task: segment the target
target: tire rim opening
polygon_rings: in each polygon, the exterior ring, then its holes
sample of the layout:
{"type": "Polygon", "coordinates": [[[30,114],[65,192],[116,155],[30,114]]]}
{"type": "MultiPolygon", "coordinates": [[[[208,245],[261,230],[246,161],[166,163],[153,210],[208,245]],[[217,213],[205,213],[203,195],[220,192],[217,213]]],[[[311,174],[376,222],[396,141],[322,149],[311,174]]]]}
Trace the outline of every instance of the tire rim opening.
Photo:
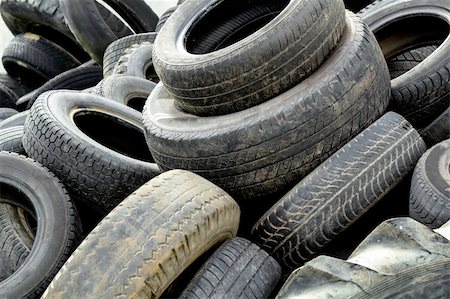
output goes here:
{"type": "Polygon", "coordinates": [[[132,98],[128,101],[127,106],[128,106],[140,112],[142,112],[147,98],[141,97],[135,97],[133,98],[132,98]]]}
{"type": "Polygon", "coordinates": [[[227,47],[251,35],[266,25],[276,17],[289,4],[290,0],[280,0],[276,1],[266,0],[250,0],[246,1],[224,0],[219,3],[193,23],[186,35],[185,44],[186,49],[189,53],[196,54],[204,54],[216,51],[227,47]]]}
{"type": "Polygon", "coordinates": [[[103,113],[92,111],[82,111],[77,113],[72,117],[77,127],[85,134],[97,142],[110,149],[128,157],[142,161],[154,163],[154,161],[146,143],[143,131],[139,128],[127,122],[115,117],[103,113]]]}
{"type": "Polygon", "coordinates": [[[29,66],[19,61],[12,59],[4,59],[3,62],[4,67],[11,76],[17,79],[27,85],[33,89],[37,88],[43,85],[47,80],[43,74],[34,70],[30,69],[29,66]]]}

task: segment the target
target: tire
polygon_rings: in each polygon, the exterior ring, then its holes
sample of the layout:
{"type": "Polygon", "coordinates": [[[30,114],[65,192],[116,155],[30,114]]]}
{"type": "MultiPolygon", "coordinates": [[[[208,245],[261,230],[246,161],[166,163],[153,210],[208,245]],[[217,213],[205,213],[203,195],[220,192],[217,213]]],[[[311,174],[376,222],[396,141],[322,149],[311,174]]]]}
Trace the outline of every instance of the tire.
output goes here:
{"type": "Polygon", "coordinates": [[[66,49],[80,61],[86,61],[88,56],[78,44],[74,36],[67,25],[59,5],[59,0],[1,0],[0,7],[1,16],[7,26],[14,35],[28,32],[40,35],[66,49]]]}
{"type": "Polygon", "coordinates": [[[450,219],[450,139],[433,146],[420,159],[414,171],[411,185],[409,210],[412,218],[426,225],[431,228],[437,228],[441,226],[450,219]]]}
{"type": "Polygon", "coordinates": [[[22,97],[17,101],[17,105],[20,107],[26,106],[26,109],[30,109],[38,97],[46,91],[63,89],[74,90],[81,90],[97,85],[102,79],[102,68],[92,61],[81,65],[73,69],[64,72],[56,76],[34,91],[22,97]]]}
{"type": "Polygon", "coordinates": [[[25,84],[31,87],[38,87],[57,75],[63,72],[78,66],[80,62],[62,48],[52,42],[34,34],[28,33],[17,35],[4,50],[2,58],[3,65],[9,75],[15,78],[19,78],[25,84]]]}
{"type": "Polygon", "coordinates": [[[97,86],[93,93],[103,97],[128,106],[142,113],[143,108],[148,97],[153,90],[156,84],[147,80],[124,75],[112,75],[102,80],[97,86]]]}
{"type": "Polygon", "coordinates": [[[440,44],[438,48],[419,65],[403,75],[393,79],[391,83],[392,89],[391,110],[399,113],[407,119],[417,128],[423,128],[448,108],[450,92],[450,60],[448,56],[450,52],[450,38],[448,28],[450,24],[450,11],[447,0],[409,0],[405,1],[387,0],[379,0],[362,10],[359,14],[372,30],[377,37],[385,56],[387,60],[410,49],[432,44],[440,44]],[[422,13],[426,7],[426,14],[422,13]]]}
{"type": "Polygon", "coordinates": [[[106,48],[103,60],[103,75],[105,78],[111,75],[113,71],[116,64],[122,55],[124,55],[126,50],[132,46],[146,42],[153,43],[156,37],[156,33],[151,32],[149,33],[145,33],[133,35],[121,38],[112,43],[106,48]]]}
{"type": "Polygon", "coordinates": [[[365,7],[377,0],[344,0],[345,7],[355,13],[359,11],[365,7]]]}
{"type": "Polygon", "coordinates": [[[23,264],[30,253],[34,242],[34,236],[24,227],[23,211],[16,207],[8,204],[0,203],[0,253],[6,266],[2,273],[7,277],[11,276],[23,264]]]}
{"type": "Polygon", "coordinates": [[[28,111],[24,111],[16,114],[2,121],[0,121],[0,130],[4,130],[2,129],[18,126],[24,126],[26,118],[28,115],[28,111]]]}
{"type": "Polygon", "coordinates": [[[337,299],[352,298],[447,298],[450,291],[450,278],[447,271],[450,266],[449,239],[409,218],[396,218],[386,221],[379,225],[361,244],[347,261],[325,256],[317,257],[292,273],[278,294],[276,298],[326,298],[332,292],[332,297],[337,299]]]}
{"type": "Polygon", "coordinates": [[[255,106],[272,98],[293,87],[312,73],[323,63],[337,45],[345,28],[345,9],[342,1],[333,0],[329,1],[318,0],[294,1],[273,1],[239,2],[239,7],[235,2],[229,3],[216,0],[187,1],[173,13],[167,26],[163,26],[155,42],[153,57],[156,73],[166,87],[178,100],[178,105],[186,112],[203,116],[220,115],[239,111],[255,106]],[[258,24],[253,24],[253,20],[260,20],[258,24]],[[185,41],[181,46],[180,39],[185,41]]]}
{"type": "Polygon", "coordinates": [[[40,164],[28,158],[10,153],[0,152],[0,182],[3,186],[0,190],[0,198],[7,198],[14,202],[21,204],[29,203],[38,220],[38,226],[32,249],[24,263],[9,277],[0,283],[0,298],[35,298],[40,296],[79,242],[80,228],[77,213],[63,186],[56,177],[40,164]]]}
{"type": "Polygon", "coordinates": [[[141,114],[134,110],[121,104],[94,95],[71,91],[47,92],[39,98],[33,106],[25,124],[23,143],[25,149],[29,156],[34,158],[54,172],[56,176],[60,178],[68,189],[76,195],[105,209],[110,210],[145,182],[160,172],[146,146],[143,131],[141,114]]]}
{"type": "Polygon", "coordinates": [[[450,108],[446,110],[428,126],[420,131],[421,136],[429,147],[431,147],[436,144],[447,139],[450,139],[450,108]]]}
{"type": "Polygon", "coordinates": [[[155,32],[159,32],[164,24],[165,24],[170,17],[179,6],[178,5],[173,7],[172,7],[166,10],[160,18],[156,26],[155,31],[155,32]]]}
{"type": "Polygon", "coordinates": [[[253,198],[285,190],[293,185],[384,113],[390,96],[389,87],[389,73],[379,48],[373,35],[358,17],[349,14],[347,20],[347,28],[337,49],[327,61],[306,80],[285,93],[256,107],[228,115],[213,117],[195,117],[176,109],[174,97],[160,84],[155,87],[144,108],[144,120],[147,142],[155,160],[162,169],[186,169],[197,173],[223,188],[239,200],[253,198]]]}
{"type": "Polygon", "coordinates": [[[185,299],[190,298],[201,298],[205,299],[210,298],[269,298],[270,294],[277,284],[281,276],[281,268],[275,260],[257,246],[246,239],[239,238],[235,238],[225,242],[208,260],[202,267],[191,281],[180,297],[185,299]]]}
{"type": "Polygon", "coordinates": [[[18,111],[10,108],[0,108],[0,122],[4,121],[5,120],[14,115],[18,114],[18,111]]]}
{"type": "Polygon", "coordinates": [[[120,58],[114,68],[113,74],[118,75],[126,75],[155,81],[159,81],[157,74],[156,75],[152,61],[153,44],[148,42],[143,42],[143,43],[131,46],[130,48],[126,49],[124,54],[120,58]]]}
{"type": "Polygon", "coordinates": [[[425,46],[427,47],[422,47],[408,51],[393,58],[387,61],[388,67],[391,75],[391,79],[394,79],[406,73],[415,67],[416,67],[437,49],[437,46],[425,46]]]}
{"type": "MultiPolygon", "coordinates": [[[[71,30],[79,42],[90,56],[98,63],[102,65],[103,59],[103,55],[108,45],[124,36],[117,36],[103,18],[94,0],[80,0],[76,1],[66,0],[60,0],[61,9],[71,30]]],[[[107,0],[106,3],[112,8],[128,23],[135,33],[153,32],[157,23],[158,18],[149,6],[142,0],[107,0]]]]}
{"type": "Polygon", "coordinates": [[[43,298],[64,298],[72,296],[79,298],[85,298],[93,295],[102,298],[111,298],[118,295],[128,298],[133,296],[145,298],[159,298],[167,287],[193,262],[213,246],[236,235],[239,222],[239,207],[233,199],[222,190],[198,176],[188,172],[178,170],[162,174],[144,185],[124,201],[95,228],[74,253],[44,294],[43,298]],[[106,279],[98,280],[99,274],[106,279]],[[114,263],[109,262],[114,258],[114,263]]]}
{"type": "Polygon", "coordinates": [[[252,233],[255,243],[277,259],[280,264],[288,269],[294,269],[317,255],[335,238],[365,213],[377,202],[403,179],[412,170],[422,154],[426,151],[426,146],[418,133],[404,118],[397,114],[389,112],[338,151],[306,177],[283,197],[253,226],[252,233]]]}
{"type": "Polygon", "coordinates": [[[7,128],[0,130],[0,151],[5,151],[12,152],[23,155],[26,155],[22,142],[23,133],[24,129],[23,126],[16,126],[7,128]]]}
{"type": "Polygon", "coordinates": [[[18,81],[7,74],[0,74],[0,107],[9,108],[16,108],[15,104],[20,97],[31,91],[31,89],[22,84],[18,81]]]}

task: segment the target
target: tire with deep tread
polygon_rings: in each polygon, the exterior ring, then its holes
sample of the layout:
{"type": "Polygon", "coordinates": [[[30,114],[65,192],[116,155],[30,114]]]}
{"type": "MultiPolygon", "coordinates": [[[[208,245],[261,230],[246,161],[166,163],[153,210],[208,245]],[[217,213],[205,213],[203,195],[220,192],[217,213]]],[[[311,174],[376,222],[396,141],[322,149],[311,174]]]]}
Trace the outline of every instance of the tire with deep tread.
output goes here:
{"type": "Polygon", "coordinates": [[[244,1],[234,2],[202,0],[185,2],[172,15],[169,22],[163,27],[155,41],[153,56],[154,67],[158,76],[167,88],[178,100],[178,105],[185,111],[192,114],[204,116],[219,115],[240,111],[262,103],[290,89],[306,78],[322,64],[338,44],[345,27],[345,10],[343,2],[339,0],[271,1],[244,1]]]}
{"type": "Polygon", "coordinates": [[[40,164],[28,158],[12,153],[0,152],[0,198],[9,200],[17,204],[30,205],[37,221],[37,229],[32,249],[25,261],[11,276],[0,282],[0,298],[36,298],[40,296],[80,241],[81,228],[77,213],[65,189],[58,179],[47,169],[40,164]]]}
{"type": "Polygon", "coordinates": [[[151,32],[149,33],[145,33],[133,35],[121,38],[112,43],[106,48],[103,60],[103,74],[105,78],[111,75],[113,71],[116,64],[122,55],[124,55],[126,50],[132,46],[143,43],[144,42],[148,42],[153,43],[156,37],[156,33],[151,32]]]}
{"type": "Polygon", "coordinates": [[[145,143],[141,114],[133,109],[115,102],[95,95],[72,91],[52,91],[41,95],[30,110],[30,114],[26,121],[23,142],[24,147],[29,156],[35,159],[47,167],[59,177],[70,191],[82,198],[106,209],[110,210],[145,182],[160,173],[145,143]]]}
{"type": "Polygon", "coordinates": [[[395,113],[389,112],[357,136],[351,141],[335,153],[306,177],[275,204],[253,227],[252,233],[255,243],[272,255],[286,268],[293,269],[305,262],[318,255],[322,249],[366,212],[409,173],[426,150],[426,146],[417,131],[401,116],[395,113]]]}
{"type": "Polygon", "coordinates": [[[287,92],[258,106],[236,113],[213,117],[197,117],[180,111],[176,108],[174,97],[160,84],[155,87],[144,108],[144,120],[147,142],[155,160],[164,169],[187,169],[207,178],[227,191],[239,200],[256,197],[285,190],[295,184],[327,158],[382,115],[387,107],[390,95],[389,86],[390,78],[384,59],[374,36],[358,17],[349,12],[347,20],[347,26],[340,44],[331,57],[315,72],[307,79],[287,92]]]}
{"type": "Polygon", "coordinates": [[[304,299],[327,298],[332,294],[332,298],[338,299],[359,298],[447,298],[450,293],[450,278],[448,271],[450,264],[450,236],[443,235],[437,230],[433,231],[420,223],[409,218],[395,218],[383,222],[366,238],[347,260],[342,260],[326,256],[317,257],[292,273],[278,294],[276,298],[294,298],[304,299]]]}
{"type": "Polygon", "coordinates": [[[387,61],[388,67],[391,75],[391,79],[394,79],[404,74],[420,64],[422,62],[437,49],[437,46],[425,46],[427,47],[422,47],[408,51],[397,56],[387,61]]]}
{"type": "Polygon", "coordinates": [[[159,298],[168,286],[194,261],[213,246],[236,235],[239,223],[239,206],[228,194],[208,181],[194,174],[184,171],[176,170],[161,174],[142,186],[126,199],[93,230],[74,253],[44,294],[43,299],[50,298],[55,299],[70,296],[81,298],[110,298],[116,296],[126,297],[159,298]],[[98,280],[99,274],[106,279],[98,280]]]}
{"type": "Polygon", "coordinates": [[[414,219],[432,228],[440,227],[450,219],[450,139],[437,144],[428,150],[420,159],[414,171],[411,184],[410,197],[410,216],[414,219]]]}
{"type": "Polygon", "coordinates": [[[254,244],[247,240],[242,238],[235,238],[225,242],[208,260],[197,273],[179,298],[188,299],[229,298],[268,298],[281,276],[281,268],[277,262],[264,251],[254,244]]]}
{"type": "Polygon", "coordinates": [[[5,151],[17,153],[22,155],[26,155],[22,142],[23,132],[24,131],[23,126],[14,126],[9,128],[0,129],[0,151],[5,151]]]}
{"type": "Polygon", "coordinates": [[[438,117],[429,125],[423,129],[419,131],[424,140],[430,148],[431,147],[440,142],[450,138],[450,107],[445,111],[438,117]]]}

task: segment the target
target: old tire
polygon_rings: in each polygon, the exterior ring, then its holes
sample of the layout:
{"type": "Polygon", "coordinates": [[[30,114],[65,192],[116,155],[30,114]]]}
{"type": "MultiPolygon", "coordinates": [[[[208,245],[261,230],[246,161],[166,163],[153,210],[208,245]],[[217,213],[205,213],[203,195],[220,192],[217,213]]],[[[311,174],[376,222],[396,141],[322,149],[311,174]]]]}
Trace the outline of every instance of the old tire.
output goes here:
{"type": "Polygon", "coordinates": [[[201,116],[227,114],[255,106],[280,94],[299,83],[320,66],[337,46],[345,26],[345,9],[342,1],[310,1],[260,1],[226,2],[214,0],[184,2],[172,15],[169,22],[161,30],[155,41],[153,56],[155,71],[170,93],[178,99],[179,106],[186,112],[201,116]]]}
{"type": "Polygon", "coordinates": [[[414,219],[432,228],[438,228],[450,219],[450,140],[446,140],[434,146],[425,153],[420,159],[414,171],[411,185],[410,198],[410,216],[414,219]]]}
{"type": "Polygon", "coordinates": [[[239,207],[233,199],[222,190],[198,176],[188,172],[179,170],[164,173],[145,184],[125,200],[96,227],[80,245],[44,294],[43,298],[65,298],[70,295],[80,298],[109,298],[120,295],[126,297],[159,298],[167,287],[194,261],[214,245],[236,235],[239,221],[239,207]],[[99,275],[105,279],[98,280],[99,275]]]}
{"type": "Polygon", "coordinates": [[[258,106],[236,113],[213,117],[197,117],[178,110],[175,105],[175,99],[161,84],[157,85],[150,96],[144,109],[144,122],[147,142],[155,160],[164,169],[186,169],[204,176],[241,200],[285,190],[297,182],[333,153],[350,140],[384,113],[390,96],[389,85],[389,73],[380,49],[373,35],[357,16],[349,14],[347,20],[347,26],[340,44],[331,57],[315,72],[307,79],[287,92],[258,106]]]}
{"type": "Polygon", "coordinates": [[[0,130],[7,128],[18,126],[24,126],[26,118],[28,115],[28,111],[23,111],[25,112],[21,112],[9,117],[6,119],[2,121],[0,121],[0,130]]]}
{"type": "Polygon", "coordinates": [[[0,74],[0,107],[12,108],[16,108],[15,105],[19,98],[29,92],[30,88],[26,86],[14,78],[6,74],[0,74]]]}
{"type": "Polygon", "coordinates": [[[9,118],[10,117],[15,115],[18,114],[18,111],[14,109],[10,108],[0,108],[0,122],[1,122],[9,118]]]}
{"type": "Polygon", "coordinates": [[[408,51],[388,60],[387,62],[391,77],[392,80],[406,73],[415,67],[416,67],[422,62],[437,49],[437,46],[426,46],[422,47],[408,51]]]}
{"type": "Polygon", "coordinates": [[[155,32],[159,32],[164,24],[165,24],[170,17],[179,6],[178,5],[173,7],[172,7],[168,9],[163,13],[158,21],[157,26],[156,24],[155,32]]]}
{"type": "Polygon", "coordinates": [[[282,265],[289,269],[294,269],[319,254],[323,248],[366,212],[411,171],[427,147],[416,130],[400,115],[390,112],[382,117],[334,154],[306,177],[275,204],[253,227],[252,234],[254,241],[270,254],[274,256],[282,265]]]}
{"type": "Polygon", "coordinates": [[[125,50],[124,54],[120,58],[117,62],[113,70],[113,74],[120,75],[124,75],[133,76],[139,78],[151,80],[158,82],[159,78],[155,72],[152,60],[153,44],[149,42],[143,42],[143,43],[134,45],[125,50]]]}
{"type": "Polygon", "coordinates": [[[419,131],[425,142],[426,142],[429,148],[436,144],[440,142],[445,140],[450,139],[450,107],[446,110],[429,125],[423,129],[419,131]]]}
{"type": "Polygon", "coordinates": [[[0,157],[0,198],[23,204],[28,202],[36,215],[38,226],[32,249],[24,263],[10,276],[0,283],[0,298],[34,298],[40,296],[79,242],[80,227],[77,213],[65,189],[56,177],[40,164],[28,158],[11,153],[1,152],[0,157]]]}
{"type": "Polygon", "coordinates": [[[9,128],[0,129],[0,151],[5,151],[17,153],[22,155],[26,155],[22,142],[23,132],[24,131],[23,126],[14,126],[9,128]]]}

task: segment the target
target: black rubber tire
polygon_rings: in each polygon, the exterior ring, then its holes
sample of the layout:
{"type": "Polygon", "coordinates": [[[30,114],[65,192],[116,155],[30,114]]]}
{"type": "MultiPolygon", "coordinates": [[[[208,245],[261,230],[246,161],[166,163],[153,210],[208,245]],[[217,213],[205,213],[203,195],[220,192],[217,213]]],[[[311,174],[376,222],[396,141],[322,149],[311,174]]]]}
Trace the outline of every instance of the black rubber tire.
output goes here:
{"type": "Polygon", "coordinates": [[[1,152],[0,157],[0,198],[6,198],[15,202],[23,204],[28,202],[32,207],[38,221],[38,227],[32,249],[24,264],[8,278],[0,283],[0,298],[36,298],[40,296],[79,242],[79,236],[81,231],[77,213],[65,189],[56,177],[40,164],[28,158],[11,153],[1,152]]]}
{"type": "MultiPolygon", "coordinates": [[[[113,42],[122,36],[117,36],[111,29],[102,17],[98,8],[94,0],[79,0],[75,1],[69,0],[60,0],[59,2],[67,22],[71,30],[81,45],[97,63],[102,64],[103,60],[103,55],[107,47],[113,42]]],[[[157,23],[158,18],[151,8],[142,0],[106,0],[105,2],[113,9],[128,23],[135,33],[153,32],[157,23]]]]}
{"type": "Polygon", "coordinates": [[[176,110],[174,99],[162,84],[157,85],[150,96],[144,108],[144,120],[147,142],[155,160],[164,169],[186,169],[202,175],[232,194],[238,199],[253,198],[285,190],[291,187],[333,153],[382,115],[387,107],[390,94],[388,69],[374,36],[358,17],[349,13],[347,20],[347,28],[337,49],[329,59],[315,72],[309,78],[285,93],[256,107],[232,114],[213,117],[198,117],[176,110]]]}
{"type": "Polygon", "coordinates": [[[7,74],[0,74],[0,107],[9,108],[15,108],[15,104],[20,97],[32,90],[26,86],[7,74]]]}
{"type": "Polygon", "coordinates": [[[154,67],[152,62],[153,44],[148,42],[143,42],[143,43],[134,45],[127,49],[117,62],[113,70],[113,74],[120,75],[124,75],[133,76],[139,78],[151,80],[159,82],[159,78],[155,72],[154,67]]]}
{"type": "Polygon", "coordinates": [[[123,75],[112,75],[102,80],[96,87],[93,93],[103,97],[128,106],[142,113],[143,108],[148,97],[156,85],[155,83],[144,79],[123,75]]]}
{"type": "Polygon", "coordinates": [[[450,19],[450,12],[448,0],[408,0],[404,1],[390,0],[378,0],[361,11],[359,14],[372,30],[377,37],[385,56],[387,60],[410,49],[430,44],[434,45],[437,43],[441,45],[419,65],[403,75],[392,80],[392,98],[390,104],[392,110],[398,112],[411,122],[417,128],[422,128],[427,125],[449,107],[450,87],[450,37],[449,33],[450,19]],[[426,14],[422,13],[426,6],[426,14]]]}
{"type": "Polygon", "coordinates": [[[239,225],[239,207],[233,199],[222,190],[197,175],[185,171],[177,170],[161,174],[144,185],[126,199],[97,226],[78,248],[44,294],[43,299],[72,297],[85,298],[94,295],[100,298],[111,298],[119,295],[125,298],[135,297],[140,298],[159,298],[164,291],[189,265],[215,245],[235,236],[239,225]]]}
{"type": "Polygon", "coordinates": [[[24,129],[23,126],[14,126],[0,130],[0,151],[5,151],[12,152],[23,155],[26,155],[22,142],[23,133],[24,129]]]}
{"type": "Polygon", "coordinates": [[[117,40],[110,44],[106,49],[104,54],[103,63],[103,75],[105,78],[111,75],[113,71],[116,64],[122,55],[124,55],[126,50],[132,46],[146,42],[153,43],[156,37],[156,33],[151,32],[149,33],[145,33],[128,36],[117,40]]]}
{"type": "Polygon", "coordinates": [[[272,255],[285,267],[289,269],[294,269],[319,254],[323,248],[365,213],[377,202],[403,179],[412,170],[422,154],[426,151],[426,145],[416,130],[401,116],[395,113],[389,112],[361,133],[312,172],[284,196],[253,226],[252,233],[255,242],[272,255]]]}
{"type": "Polygon", "coordinates": [[[254,244],[247,240],[242,238],[234,238],[221,245],[202,267],[191,281],[180,297],[185,299],[190,298],[206,299],[211,298],[269,298],[270,294],[277,284],[281,276],[281,268],[277,262],[264,251],[254,244]]]}
{"type": "Polygon", "coordinates": [[[17,102],[17,107],[26,107],[26,109],[30,109],[38,97],[46,91],[63,89],[72,90],[82,90],[97,85],[102,79],[102,68],[92,61],[91,61],[64,72],[51,79],[37,89],[20,98],[17,102]]]}
{"type": "Polygon", "coordinates": [[[172,7],[166,10],[160,17],[155,29],[155,32],[159,32],[162,27],[167,21],[174,12],[177,8],[178,10],[179,5],[172,7]]]}
{"type": "Polygon", "coordinates": [[[426,298],[441,299],[448,298],[450,281],[449,269],[450,265],[450,236],[442,231],[432,230],[410,218],[394,218],[383,222],[363,241],[347,260],[342,260],[326,256],[317,257],[292,273],[278,294],[276,298],[302,298],[306,299],[325,298],[426,298]]]}
{"type": "Polygon", "coordinates": [[[86,61],[89,57],[79,45],[69,28],[60,9],[58,0],[1,0],[0,7],[1,16],[7,26],[14,35],[29,32],[37,34],[59,45],[68,51],[80,61],[86,61]]]}
{"type": "Polygon", "coordinates": [[[113,208],[141,185],[160,172],[145,144],[144,131],[142,124],[142,117],[140,113],[124,105],[90,94],[71,91],[56,91],[47,93],[38,98],[32,108],[25,124],[23,143],[25,149],[29,156],[35,159],[47,167],[59,177],[70,191],[84,199],[108,210],[113,208]]]}
{"type": "Polygon", "coordinates": [[[18,126],[24,126],[26,118],[28,115],[28,111],[24,111],[13,115],[2,121],[0,121],[0,130],[7,128],[18,126]]]}
{"type": "Polygon", "coordinates": [[[14,115],[18,114],[18,111],[14,109],[10,108],[0,108],[0,122],[1,122],[14,115]]]}
{"type": "Polygon", "coordinates": [[[234,2],[203,0],[186,2],[173,13],[167,26],[163,26],[155,42],[153,57],[156,72],[171,94],[177,98],[179,106],[185,111],[197,115],[220,115],[243,110],[252,107],[268,100],[295,86],[318,68],[332,52],[339,42],[345,26],[345,9],[342,0],[269,1],[246,1],[234,2]],[[260,28],[264,20],[266,25],[260,28]],[[248,35],[249,31],[258,30],[248,35]]]}
{"type": "Polygon", "coordinates": [[[424,46],[426,47],[421,47],[401,54],[391,59],[387,62],[391,77],[391,80],[396,78],[404,74],[420,64],[423,61],[437,49],[437,46],[424,46]]]}
{"type": "Polygon", "coordinates": [[[35,237],[29,229],[27,230],[24,225],[23,214],[18,208],[9,204],[2,203],[0,198],[0,255],[2,255],[2,259],[6,264],[2,272],[4,276],[9,277],[24,263],[31,251],[35,237]]]}
{"type": "Polygon", "coordinates": [[[450,220],[450,139],[433,146],[420,159],[414,171],[411,184],[410,199],[410,216],[414,219],[434,229],[439,227],[450,220]]]}
{"type": "Polygon", "coordinates": [[[344,0],[345,7],[355,13],[359,11],[365,7],[377,0],[344,0]]]}
{"type": "Polygon", "coordinates": [[[8,74],[15,78],[19,78],[21,82],[31,87],[38,87],[57,75],[63,72],[81,65],[78,60],[58,45],[37,35],[30,33],[24,33],[16,36],[4,50],[2,60],[4,67],[8,74]]]}
{"type": "Polygon", "coordinates": [[[446,110],[429,125],[425,128],[419,131],[422,137],[426,143],[429,148],[436,144],[440,142],[445,140],[450,139],[450,107],[446,110]]]}

